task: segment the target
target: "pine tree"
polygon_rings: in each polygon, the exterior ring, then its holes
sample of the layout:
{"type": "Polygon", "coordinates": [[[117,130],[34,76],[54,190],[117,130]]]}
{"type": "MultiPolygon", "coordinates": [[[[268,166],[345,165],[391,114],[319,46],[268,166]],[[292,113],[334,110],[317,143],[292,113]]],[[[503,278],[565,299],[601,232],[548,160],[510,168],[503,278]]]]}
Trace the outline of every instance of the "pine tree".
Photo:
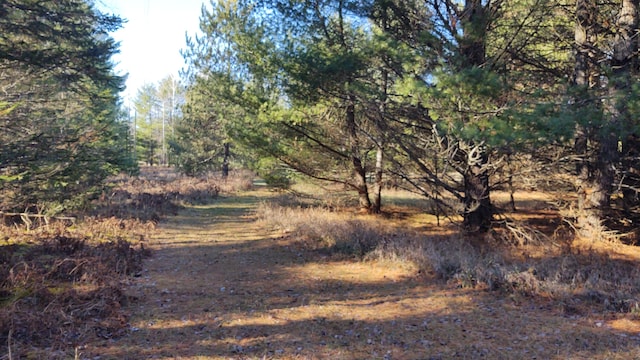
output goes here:
{"type": "Polygon", "coordinates": [[[23,0],[8,0],[0,2],[0,83],[5,91],[0,94],[0,104],[6,104],[0,114],[0,191],[2,195],[1,210],[59,211],[68,207],[81,205],[90,195],[100,191],[101,182],[107,176],[132,165],[127,153],[122,151],[127,142],[127,127],[117,121],[118,107],[118,93],[123,85],[123,78],[114,75],[110,58],[117,50],[117,44],[107,34],[120,26],[121,19],[97,12],[90,3],[78,0],[59,2],[38,2],[23,0]]]}

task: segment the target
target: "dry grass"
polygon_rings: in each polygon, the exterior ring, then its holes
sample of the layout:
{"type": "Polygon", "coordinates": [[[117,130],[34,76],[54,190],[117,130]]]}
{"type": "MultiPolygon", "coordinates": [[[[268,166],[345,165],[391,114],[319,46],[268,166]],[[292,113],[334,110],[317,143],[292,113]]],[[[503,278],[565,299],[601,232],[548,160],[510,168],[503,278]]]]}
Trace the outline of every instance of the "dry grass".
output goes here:
{"type": "MultiPolygon", "coordinates": [[[[413,266],[423,272],[435,274],[440,278],[464,288],[485,288],[506,293],[553,300],[568,312],[609,311],[621,313],[637,312],[640,302],[640,256],[635,247],[607,246],[607,242],[592,239],[574,238],[572,231],[562,231],[563,224],[558,215],[542,209],[538,214],[530,214],[519,221],[505,220],[483,239],[468,239],[451,226],[434,230],[433,226],[427,231],[411,224],[414,220],[407,218],[391,226],[389,220],[382,226],[378,218],[361,216],[342,211],[338,212],[316,207],[301,208],[263,203],[258,209],[258,218],[265,224],[281,231],[310,249],[323,249],[329,253],[347,255],[361,259],[380,259],[413,266]],[[549,222],[541,227],[541,219],[549,222]]],[[[408,214],[415,217],[416,211],[409,210],[408,214]]]]}
{"type": "Polygon", "coordinates": [[[6,245],[0,247],[2,262],[0,269],[0,278],[4,279],[0,288],[1,303],[0,310],[0,341],[12,348],[13,358],[51,358],[50,353],[68,354],[77,346],[96,337],[110,338],[123,335],[127,324],[127,316],[122,307],[128,300],[121,288],[127,277],[137,274],[141,269],[141,260],[146,252],[124,240],[96,243],[91,243],[83,239],[58,235],[52,237],[33,239],[31,243],[6,245]]]}
{"type": "Polygon", "coordinates": [[[145,249],[160,220],[168,215],[174,215],[186,205],[212,202],[223,189],[227,191],[245,190],[250,186],[249,173],[235,173],[225,182],[211,177],[195,179],[180,176],[169,169],[155,168],[143,168],[140,176],[133,178],[122,176],[112,179],[112,185],[88,212],[76,214],[77,220],[51,221],[47,224],[43,222],[25,228],[20,219],[0,226],[0,335],[0,354],[5,349],[8,359],[31,358],[64,359],[74,357],[78,347],[97,338],[112,339],[125,335],[128,328],[128,314],[124,308],[131,299],[124,289],[132,277],[141,275],[142,259],[150,253],[145,249]]]}
{"type": "Polygon", "coordinates": [[[521,211],[501,220],[503,225],[483,239],[471,239],[460,236],[455,226],[428,214],[429,202],[397,192],[382,217],[353,213],[339,189],[330,189],[329,204],[322,204],[321,189],[314,187],[281,194],[263,190],[239,191],[232,196],[211,196],[213,186],[230,191],[250,187],[246,176],[217,185],[215,178],[196,180],[183,178],[164,170],[154,169],[136,184],[129,178],[118,182],[130,196],[121,197],[129,205],[141,203],[144,192],[154,201],[168,201],[178,206],[157,205],[172,215],[159,223],[146,213],[156,212],[155,206],[131,206],[146,214],[101,208],[106,217],[88,217],[74,225],[58,223],[19,234],[15,226],[1,249],[2,262],[14,264],[1,270],[11,287],[2,288],[4,301],[0,318],[0,342],[6,355],[0,358],[99,359],[494,359],[532,358],[549,359],[640,359],[639,250],[622,244],[575,238],[546,200],[527,194],[517,205],[521,211]],[[141,268],[139,263],[147,248],[154,254],[141,268]],[[159,196],[177,190],[175,197],[159,196]],[[308,190],[318,196],[303,195],[308,190]]]}
{"type": "Polygon", "coordinates": [[[288,236],[295,238],[309,249],[326,249],[332,252],[338,252],[344,255],[360,258],[371,251],[379,243],[384,232],[381,226],[374,224],[375,220],[359,218],[351,214],[339,213],[316,207],[300,208],[294,208],[266,203],[261,203],[257,210],[257,216],[261,224],[275,229],[288,236]]]}
{"type": "MultiPolygon", "coordinates": [[[[597,306],[572,310],[559,299],[540,292],[518,290],[514,284],[527,282],[514,277],[526,273],[536,277],[540,269],[515,271],[515,264],[548,259],[543,252],[553,248],[561,254],[563,249],[554,245],[535,244],[519,245],[514,241],[503,241],[495,234],[498,251],[490,251],[474,241],[457,236],[453,226],[434,227],[418,210],[402,213],[400,204],[386,217],[361,216],[338,208],[314,208],[308,198],[298,199],[280,194],[254,191],[220,199],[213,204],[189,207],[161,226],[162,230],[152,241],[155,257],[148,262],[146,272],[133,286],[140,299],[131,306],[135,313],[130,334],[118,340],[88,344],[82,351],[83,356],[106,359],[141,358],[180,359],[510,359],[519,358],[562,359],[631,359],[640,357],[640,324],[633,314],[603,311],[597,306]],[[498,291],[490,291],[486,282],[495,272],[483,275],[478,269],[492,269],[494,263],[505,270],[514,270],[507,286],[508,273],[500,274],[498,291]],[[376,245],[363,255],[357,244],[364,239],[376,245]]],[[[579,244],[572,242],[573,255],[580,259],[579,244]]],[[[518,220],[532,226],[523,216],[518,220]]]]}

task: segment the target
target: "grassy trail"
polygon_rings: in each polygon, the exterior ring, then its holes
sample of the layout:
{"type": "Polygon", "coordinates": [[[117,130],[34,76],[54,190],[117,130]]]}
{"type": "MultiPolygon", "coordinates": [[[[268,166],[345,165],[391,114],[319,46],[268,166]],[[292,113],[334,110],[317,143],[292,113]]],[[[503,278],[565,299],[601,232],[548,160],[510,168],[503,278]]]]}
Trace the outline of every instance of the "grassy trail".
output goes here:
{"type": "Polygon", "coordinates": [[[639,358],[638,341],[626,341],[624,337],[611,336],[611,329],[598,325],[588,318],[567,318],[541,304],[528,303],[526,299],[502,298],[491,292],[451,288],[435,279],[416,274],[408,268],[387,263],[340,260],[298,246],[294,240],[268,229],[255,220],[254,212],[259,203],[271,196],[265,191],[254,191],[221,198],[211,205],[190,207],[161,225],[160,232],[149,244],[155,255],[146,262],[144,274],[135,280],[130,289],[131,333],[125,337],[82,348],[82,357],[105,359],[476,359],[480,358],[499,359],[534,358],[542,359],[639,358]],[[594,345],[606,338],[610,345],[610,351],[594,345]]]}

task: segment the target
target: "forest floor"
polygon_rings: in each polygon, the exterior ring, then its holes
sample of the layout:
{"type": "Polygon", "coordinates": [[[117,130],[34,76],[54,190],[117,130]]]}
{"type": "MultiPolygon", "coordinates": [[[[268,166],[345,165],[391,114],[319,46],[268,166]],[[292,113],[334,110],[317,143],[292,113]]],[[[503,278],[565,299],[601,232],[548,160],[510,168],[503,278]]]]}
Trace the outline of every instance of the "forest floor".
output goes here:
{"type": "Polygon", "coordinates": [[[161,223],[157,232],[145,246],[153,251],[140,276],[134,279],[127,290],[130,329],[125,336],[90,343],[79,349],[78,358],[98,359],[481,359],[640,359],[640,321],[635,317],[598,312],[571,314],[556,302],[481,289],[461,288],[415,268],[383,260],[362,260],[339,257],[302,246],[296,239],[257,220],[256,211],[260,204],[275,196],[273,192],[258,187],[251,191],[227,194],[206,205],[189,206],[161,223]]]}

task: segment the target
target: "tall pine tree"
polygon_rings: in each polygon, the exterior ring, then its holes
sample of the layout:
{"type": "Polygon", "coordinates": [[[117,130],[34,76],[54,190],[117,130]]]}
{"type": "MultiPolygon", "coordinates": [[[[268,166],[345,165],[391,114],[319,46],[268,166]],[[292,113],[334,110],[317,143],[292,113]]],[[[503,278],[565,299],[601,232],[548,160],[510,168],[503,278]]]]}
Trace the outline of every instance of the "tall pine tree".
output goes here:
{"type": "Polygon", "coordinates": [[[127,141],[127,127],[117,121],[118,93],[123,85],[123,78],[114,74],[111,59],[118,46],[108,34],[120,26],[121,20],[117,17],[100,13],[88,1],[74,0],[60,2],[46,1],[7,0],[0,3],[0,84],[4,90],[0,95],[3,110],[0,114],[0,189],[1,195],[0,210],[59,211],[65,208],[81,205],[87,197],[99,191],[102,180],[107,176],[132,165],[126,151],[122,151],[127,141]]]}

